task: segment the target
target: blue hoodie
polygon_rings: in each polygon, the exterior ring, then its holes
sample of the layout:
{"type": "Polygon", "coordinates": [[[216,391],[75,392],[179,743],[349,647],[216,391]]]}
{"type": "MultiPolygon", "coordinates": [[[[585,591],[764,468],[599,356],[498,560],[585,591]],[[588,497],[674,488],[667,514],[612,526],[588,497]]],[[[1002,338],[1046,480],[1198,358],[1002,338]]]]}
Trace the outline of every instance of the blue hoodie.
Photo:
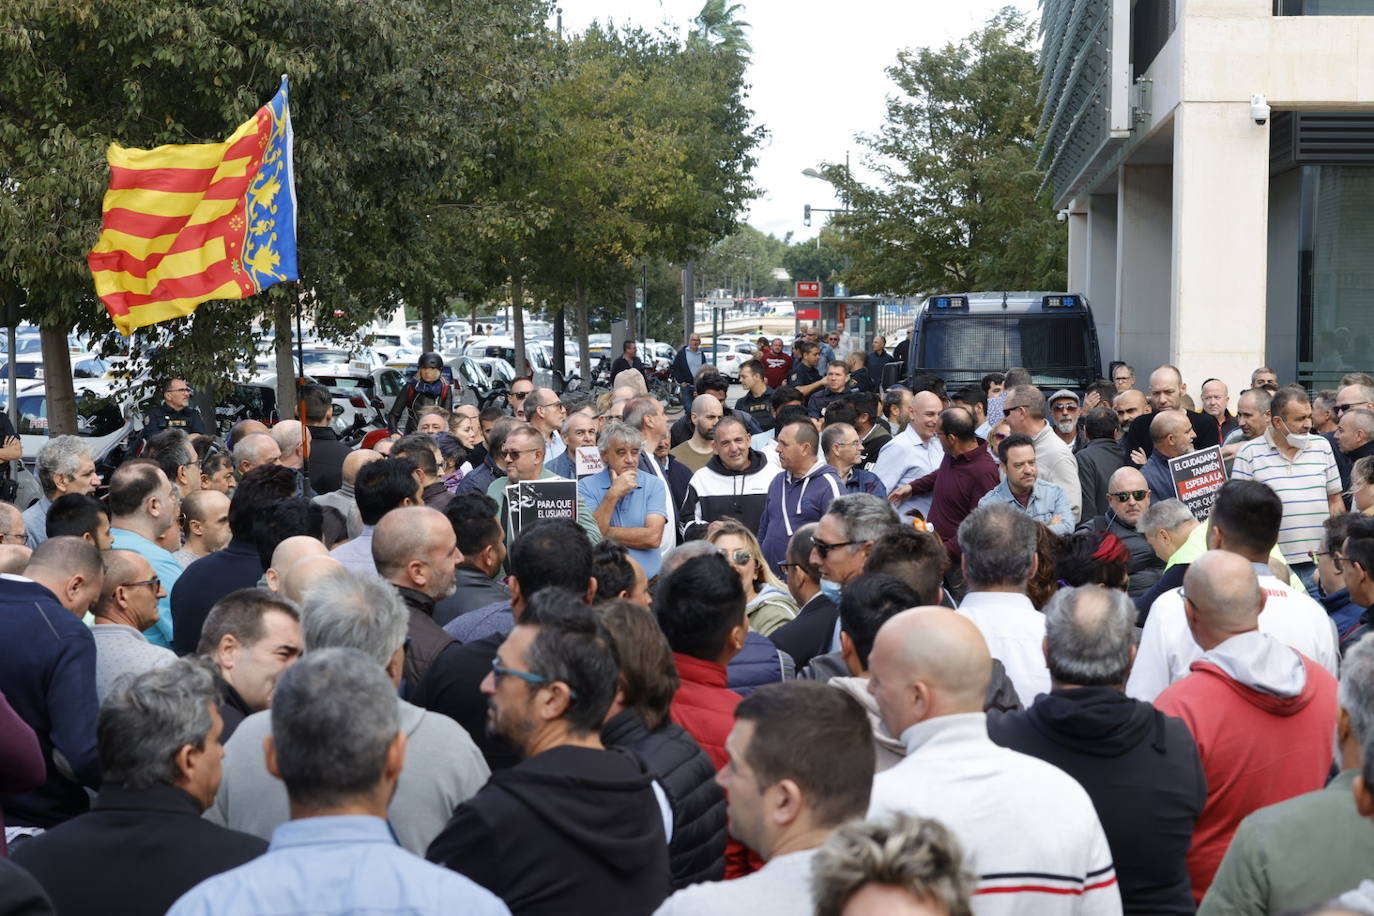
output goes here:
{"type": "Polygon", "coordinates": [[[765,559],[774,572],[780,574],[779,566],[785,559],[789,542],[796,529],[809,523],[819,521],[833,499],[844,494],[845,490],[835,469],[819,459],[805,475],[797,478],[786,472],[776,476],[769,487],[767,504],[761,520],[758,535],[765,559]]]}

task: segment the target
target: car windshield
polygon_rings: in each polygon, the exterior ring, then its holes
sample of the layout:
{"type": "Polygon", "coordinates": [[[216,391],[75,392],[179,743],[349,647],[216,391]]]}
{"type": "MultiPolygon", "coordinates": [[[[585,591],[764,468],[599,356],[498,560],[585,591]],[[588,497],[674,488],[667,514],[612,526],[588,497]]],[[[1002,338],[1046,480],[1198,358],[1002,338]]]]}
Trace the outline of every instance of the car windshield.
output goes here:
{"type": "MultiPolygon", "coordinates": [[[[77,396],[77,435],[85,437],[103,437],[118,431],[125,423],[125,418],[115,399],[88,392],[80,392],[77,396]]],[[[48,420],[45,395],[41,393],[25,395],[18,397],[19,417],[18,431],[20,435],[33,435],[46,436],[48,432],[48,420]]]]}
{"type": "Polygon", "coordinates": [[[1027,366],[1037,386],[1071,386],[1084,384],[1083,376],[1089,364],[1088,324],[1085,315],[1025,315],[964,316],[928,319],[921,325],[917,362],[920,368],[943,376],[947,383],[978,381],[987,372],[1002,372],[1009,366],[1027,366]]]}
{"type": "Polygon", "coordinates": [[[328,350],[304,350],[304,362],[306,366],[345,363],[349,361],[349,354],[342,350],[326,349],[328,350]]]}
{"type": "Polygon", "coordinates": [[[351,389],[370,389],[374,387],[374,381],[370,376],[366,377],[323,375],[314,374],[314,378],[320,384],[330,388],[351,389]]]}
{"type": "Polygon", "coordinates": [[[25,335],[16,337],[16,352],[21,355],[26,354],[36,354],[41,353],[41,339],[36,335],[25,335]]]}
{"type": "MultiPolygon", "coordinates": [[[[16,361],[15,368],[15,376],[19,379],[34,379],[41,378],[42,363],[37,361],[16,361]]],[[[9,366],[7,362],[0,362],[0,381],[8,377],[9,366]]]]}

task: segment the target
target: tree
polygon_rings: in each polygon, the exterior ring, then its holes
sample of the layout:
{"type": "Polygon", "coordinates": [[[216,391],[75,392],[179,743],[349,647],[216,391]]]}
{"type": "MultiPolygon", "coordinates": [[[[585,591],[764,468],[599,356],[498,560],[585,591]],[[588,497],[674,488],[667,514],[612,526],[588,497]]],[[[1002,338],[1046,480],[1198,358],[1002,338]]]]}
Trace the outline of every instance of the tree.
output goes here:
{"type": "Polygon", "coordinates": [[[921,294],[939,290],[1060,289],[1065,285],[1066,232],[1055,220],[1047,195],[1038,193],[1044,174],[1037,169],[1038,80],[1032,28],[1020,11],[1006,7],[970,37],[942,49],[903,50],[888,72],[899,91],[888,100],[886,122],[877,134],[860,138],[871,154],[865,158],[880,180],[872,187],[850,177],[842,165],[827,165],[823,173],[848,199],[851,212],[836,217],[851,264],[842,276],[851,287],[875,293],[921,294]]]}
{"type": "Polygon", "coordinates": [[[840,247],[842,241],[833,226],[827,225],[820,230],[816,239],[799,242],[788,246],[783,255],[783,264],[793,281],[806,281],[817,280],[822,282],[822,295],[833,295],[833,286],[836,274],[843,268],[845,256],[840,247]]]}
{"type": "Polygon", "coordinates": [[[725,288],[733,290],[736,296],[779,295],[785,292],[785,283],[774,279],[773,271],[782,267],[786,247],[783,242],[748,225],[742,225],[736,232],[718,242],[705,252],[698,261],[697,276],[707,289],[725,288]]]}
{"type": "Polygon", "coordinates": [[[747,59],[752,52],[752,47],[747,38],[748,23],[737,18],[744,6],[738,3],[730,3],[726,0],[707,0],[693,22],[697,27],[692,36],[694,40],[713,45],[724,53],[742,59],[747,59]]]}
{"type": "MultiPolygon", "coordinates": [[[[481,257],[451,257],[465,225],[439,211],[477,184],[504,128],[527,115],[524,106],[544,58],[528,50],[545,40],[543,0],[380,0],[367,4],[329,0],[162,3],[157,0],[10,0],[0,13],[0,98],[0,239],[0,282],[26,291],[25,315],[55,341],[70,328],[105,330],[109,322],[94,296],[84,257],[98,235],[101,200],[108,176],[103,153],[111,140],[133,147],[219,141],[270,97],[280,73],[290,74],[295,128],[300,267],[314,324],[326,334],[342,337],[411,294],[428,303],[460,282],[455,274],[481,257]]],[[[151,364],[154,372],[174,372],[203,387],[235,377],[252,349],[254,323],[288,314],[296,291],[279,285],[250,300],[204,303],[193,317],[136,333],[132,353],[163,343],[151,364]]],[[[69,373],[50,365],[47,373],[51,431],[69,431],[75,426],[69,373]]]]}

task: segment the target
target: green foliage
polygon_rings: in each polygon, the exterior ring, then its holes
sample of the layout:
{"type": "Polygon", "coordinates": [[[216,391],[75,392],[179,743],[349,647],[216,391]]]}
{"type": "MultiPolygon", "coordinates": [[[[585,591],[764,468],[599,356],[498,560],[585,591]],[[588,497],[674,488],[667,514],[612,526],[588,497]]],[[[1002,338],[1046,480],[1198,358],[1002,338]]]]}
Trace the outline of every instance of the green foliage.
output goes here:
{"type": "Polygon", "coordinates": [[[1065,285],[1066,231],[1055,219],[1047,197],[1036,197],[1043,175],[1037,168],[1038,80],[1032,29],[1021,12],[1006,7],[970,37],[941,49],[904,50],[888,72],[898,90],[888,101],[886,122],[877,134],[862,138],[880,182],[871,187],[847,177],[843,166],[827,165],[825,175],[849,197],[852,212],[835,220],[852,263],[843,276],[852,288],[874,293],[918,294],[938,290],[1059,289],[1065,285]]]}
{"type": "MultiPolygon", "coordinates": [[[[527,65],[544,42],[544,0],[378,0],[366,4],[344,0],[188,0],[171,4],[153,0],[10,0],[0,15],[0,161],[0,238],[25,242],[0,246],[0,280],[27,291],[26,319],[57,328],[107,329],[109,321],[94,295],[84,256],[98,236],[101,200],[108,177],[103,153],[112,140],[131,147],[221,141],[271,96],[282,72],[291,76],[299,223],[299,263],[317,325],[342,336],[408,295],[430,298],[434,288],[481,288],[481,279],[460,282],[462,273],[477,273],[475,259],[451,256],[466,227],[441,209],[478,181],[502,131],[524,115],[523,101],[543,79],[527,65]]],[[[136,334],[135,343],[171,338],[154,370],[173,371],[202,386],[227,378],[251,346],[252,325],[294,292],[279,286],[251,300],[205,303],[194,317],[136,334]]]]}
{"type": "Polygon", "coordinates": [[[795,281],[818,280],[822,282],[822,295],[833,295],[835,278],[844,265],[845,256],[840,246],[841,240],[837,232],[830,224],[820,230],[816,239],[799,242],[788,246],[783,256],[783,264],[792,279],[789,292],[795,292],[795,281]]]}
{"type": "Polygon", "coordinates": [[[742,225],[736,232],[713,245],[698,259],[696,276],[699,287],[706,290],[722,288],[733,290],[737,296],[763,296],[784,295],[788,290],[788,282],[774,279],[773,271],[784,266],[785,243],[748,225],[742,225]]]}

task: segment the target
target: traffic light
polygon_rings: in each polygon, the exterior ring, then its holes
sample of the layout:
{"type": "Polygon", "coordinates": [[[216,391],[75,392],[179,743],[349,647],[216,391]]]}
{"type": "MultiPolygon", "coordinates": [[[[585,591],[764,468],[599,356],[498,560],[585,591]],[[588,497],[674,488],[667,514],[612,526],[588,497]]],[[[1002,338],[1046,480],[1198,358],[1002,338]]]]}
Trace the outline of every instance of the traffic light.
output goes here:
{"type": "Polygon", "coordinates": [[[811,205],[804,205],[804,226],[809,227],[811,226],[811,205]]]}

